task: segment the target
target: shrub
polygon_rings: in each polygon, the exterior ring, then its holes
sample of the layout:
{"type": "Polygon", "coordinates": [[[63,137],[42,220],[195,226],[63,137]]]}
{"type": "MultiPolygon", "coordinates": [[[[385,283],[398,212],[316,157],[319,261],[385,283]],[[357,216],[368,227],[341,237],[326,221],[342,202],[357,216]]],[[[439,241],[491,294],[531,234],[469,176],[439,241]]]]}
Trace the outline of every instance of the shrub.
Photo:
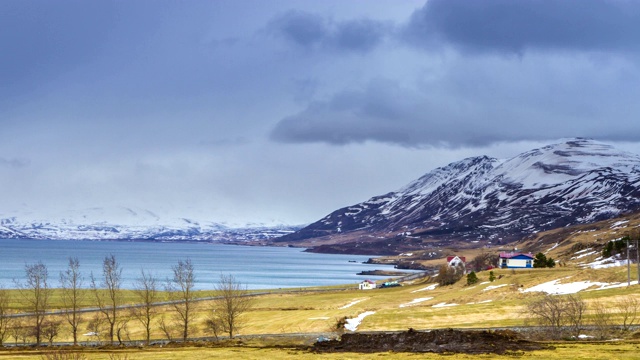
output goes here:
{"type": "Polygon", "coordinates": [[[551,268],[555,267],[555,260],[550,257],[548,258],[541,252],[537,254],[536,255],[534,259],[533,266],[535,268],[544,268],[546,267],[551,268]]]}
{"type": "Polygon", "coordinates": [[[471,273],[467,274],[467,285],[472,285],[478,282],[478,279],[476,274],[473,270],[471,273]]]}
{"type": "Polygon", "coordinates": [[[440,286],[451,285],[455,283],[463,277],[464,273],[464,266],[456,266],[442,265],[439,270],[439,272],[436,278],[436,281],[440,286]]]}
{"type": "Polygon", "coordinates": [[[499,255],[494,253],[483,252],[475,257],[475,258],[468,263],[471,270],[476,271],[482,271],[494,267],[498,264],[499,259],[499,255]]]}

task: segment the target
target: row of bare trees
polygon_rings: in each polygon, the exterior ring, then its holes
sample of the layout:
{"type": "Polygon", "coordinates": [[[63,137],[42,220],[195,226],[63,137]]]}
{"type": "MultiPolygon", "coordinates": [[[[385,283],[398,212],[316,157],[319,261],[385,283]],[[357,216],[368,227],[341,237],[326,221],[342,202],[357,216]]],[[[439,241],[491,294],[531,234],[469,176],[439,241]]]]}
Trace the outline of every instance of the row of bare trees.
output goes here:
{"type": "MultiPolygon", "coordinates": [[[[125,304],[125,292],[122,288],[122,268],[113,254],[104,258],[101,277],[97,277],[91,272],[88,292],[78,258],[70,258],[66,270],[60,273],[60,299],[62,307],[62,318],[68,323],[74,345],[77,345],[83,318],[81,314],[89,307],[96,308],[93,318],[88,322],[87,327],[91,334],[98,336],[106,328],[109,343],[113,345],[116,338],[120,344],[129,338],[128,322],[133,318],[143,326],[147,345],[151,340],[151,335],[156,326],[170,340],[178,339],[188,341],[194,325],[196,306],[199,300],[195,291],[196,280],[193,265],[190,259],[178,261],[177,265],[172,266],[172,276],[162,285],[160,280],[148,271],[142,270],[134,285],[135,304],[125,304]],[[161,311],[169,307],[172,311],[161,311]]],[[[0,347],[9,335],[10,330],[19,328],[22,334],[14,336],[16,343],[20,335],[24,339],[30,335],[39,346],[45,339],[51,342],[59,333],[60,321],[46,320],[51,317],[53,289],[49,286],[49,276],[47,268],[42,262],[24,265],[26,278],[23,282],[15,281],[23,307],[27,313],[30,325],[18,321],[12,309],[9,290],[0,288],[0,347]]],[[[241,285],[232,275],[222,275],[215,287],[219,295],[210,300],[209,318],[206,322],[207,329],[216,337],[226,332],[232,338],[239,327],[241,316],[251,307],[251,299],[245,286],[241,285]]]]}
{"type": "Polygon", "coordinates": [[[611,303],[606,303],[596,300],[589,305],[577,294],[561,295],[551,295],[547,294],[535,298],[528,302],[526,307],[527,315],[539,325],[545,327],[545,336],[555,339],[565,337],[578,338],[583,330],[589,325],[592,333],[597,337],[603,339],[614,334],[613,329],[618,328],[623,331],[629,331],[633,325],[637,323],[640,310],[640,301],[632,296],[627,296],[611,303]]]}

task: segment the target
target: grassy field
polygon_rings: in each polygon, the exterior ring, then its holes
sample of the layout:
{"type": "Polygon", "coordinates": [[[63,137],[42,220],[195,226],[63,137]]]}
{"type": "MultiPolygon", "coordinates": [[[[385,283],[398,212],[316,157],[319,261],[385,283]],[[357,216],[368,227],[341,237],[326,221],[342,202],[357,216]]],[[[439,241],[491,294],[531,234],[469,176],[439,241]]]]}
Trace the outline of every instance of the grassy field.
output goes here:
{"type": "MultiPolygon", "coordinates": [[[[525,311],[525,303],[539,294],[522,292],[530,287],[554,280],[566,283],[588,280],[593,282],[610,283],[626,282],[626,268],[614,268],[594,270],[571,267],[560,267],[555,269],[493,270],[497,279],[490,283],[488,272],[478,272],[479,283],[468,287],[463,279],[452,286],[434,287],[432,283],[417,282],[394,288],[358,291],[355,284],[351,290],[333,290],[325,292],[304,292],[269,294],[256,297],[252,309],[244,315],[240,335],[311,333],[333,336],[337,319],[344,317],[353,318],[366,311],[374,312],[362,321],[357,331],[451,328],[476,328],[525,325],[530,323],[525,311]]],[[[442,358],[442,355],[381,353],[375,354],[313,354],[296,348],[282,340],[275,341],[282,349],[254,340],[243,340],[242,346],[171,348],[152,347],[141,350],[118,351],[122,359],[162,359],[195,358],[202,359],[230,357],[236,359],[289,359],[321,358],[330,359],[418,359],[442,358]]],[[[521,356],[537,358],[606,359],[637,359],[638,342],[610,342],[602,343],[570,342],[556,344],[556,350],[538,351],[521,356]]],[[[639,286],[635,285],[630,287],[619,287],[597,291],[598,286],[579,292],[580,296],[589,304],[596,302],[608,304],[613,308],[616,302],[627,297],[640,298],[639,286]]],[[[210,336],[204,325],[212,305],[204,300],[198,306],[192,329],[192,337],[210,336]]],[[[35,350],[18,352],[7,350],[0,352],[0,358],[40,359],[43,354],[35,350]]],[[[128,322],[129,336],[132,340],[143,339],[143,328],[133,319],[128,322]]],[[[110,351],[85,350],[88,359],[108,359],[110,351]]],[[[24,310],[17,291],[11,291],[15,311],[24,310]]],[[[163,316],[168,319],[172,313],[170,307],[160,307],[156,320],[163,316]]],[[[71,335],[66,327],[55,341],[70,341],[71,335]]],[[[125,303],[137,302],[132,292],[125,292],[125,303]]],[[[153,338],[160,339],[164,338],[156,323],[153,338]]],[[[463,355],[448,355],[447,359],[468,359],[473,357],[463,355]]],[[[476,358],[513,358],[514,354],[507,356],[472,356],[476,358]]],[[[60,307],[59,293],[54,298],[54,307],[60,307]]],[[[92,306],[92,293],[86,296],[87,306],[92,306]]],[[[210,292],[200,292],[200,296],[216,295],[210,292]]],[[[81,336],[80,341],[94,340],[81,336]]],[[[638,278],[634,270],[631,278],[638,278]]],[[[131,316],[122,311],[122,317],[131,316]]],[[[94,314],[85,314],[87,320],[94,314]]],[[[80,333],[86,332],[84,324],[80,333]]],[[[593,316],[587,313],[587,321],[593,316]]],[[[12,344],[12,338],[4,341],[12,344]]]]}

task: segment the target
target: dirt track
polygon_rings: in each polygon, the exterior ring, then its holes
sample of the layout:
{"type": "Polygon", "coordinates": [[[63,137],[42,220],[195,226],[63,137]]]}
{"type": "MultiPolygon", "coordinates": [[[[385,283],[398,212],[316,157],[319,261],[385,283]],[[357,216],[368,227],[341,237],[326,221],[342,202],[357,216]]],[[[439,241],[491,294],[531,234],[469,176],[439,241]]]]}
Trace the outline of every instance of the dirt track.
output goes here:
{"type": "Polygon", "coordinates": [[[399,333],[389,333],[373,334],[351,333],[343,334],[340,340],[321,341],[315,344],[313,350],[319,352],[385,352],[389,351],[402,352],[466,353],[471,354],[493,353],[502,354],[509,352],[530,351],[534,350],[547,349],[548,346],[525,340],[520,339],[517,333],[508,330],[496,331],[464,331],[449,329],[426,331],[410,331],[399,333]]]}

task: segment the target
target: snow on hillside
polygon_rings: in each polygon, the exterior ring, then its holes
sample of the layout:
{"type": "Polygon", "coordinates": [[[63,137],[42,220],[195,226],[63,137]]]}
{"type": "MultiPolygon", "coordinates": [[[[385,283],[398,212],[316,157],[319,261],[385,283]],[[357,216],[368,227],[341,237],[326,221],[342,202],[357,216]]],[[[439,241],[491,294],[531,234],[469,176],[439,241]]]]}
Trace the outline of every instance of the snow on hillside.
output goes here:
{"type": "Polygon", "coordinates": [[[571,139],[562,142],[525,152],[510,159],[503,160],[482,156],[465,159],[434,170],[398,190],[333,212],[317,222],[281,240],[294,241],[340,233],[344,235],[356,231],[402,234],[413,234],[416,230],[423,236],[445,240],[469,239],[501,242],[520,239],[524,236],[549,229],[607,219],[629,211],[640,210],[640,156],[618,150],[609,145],[586,139],[571,139]]]}

